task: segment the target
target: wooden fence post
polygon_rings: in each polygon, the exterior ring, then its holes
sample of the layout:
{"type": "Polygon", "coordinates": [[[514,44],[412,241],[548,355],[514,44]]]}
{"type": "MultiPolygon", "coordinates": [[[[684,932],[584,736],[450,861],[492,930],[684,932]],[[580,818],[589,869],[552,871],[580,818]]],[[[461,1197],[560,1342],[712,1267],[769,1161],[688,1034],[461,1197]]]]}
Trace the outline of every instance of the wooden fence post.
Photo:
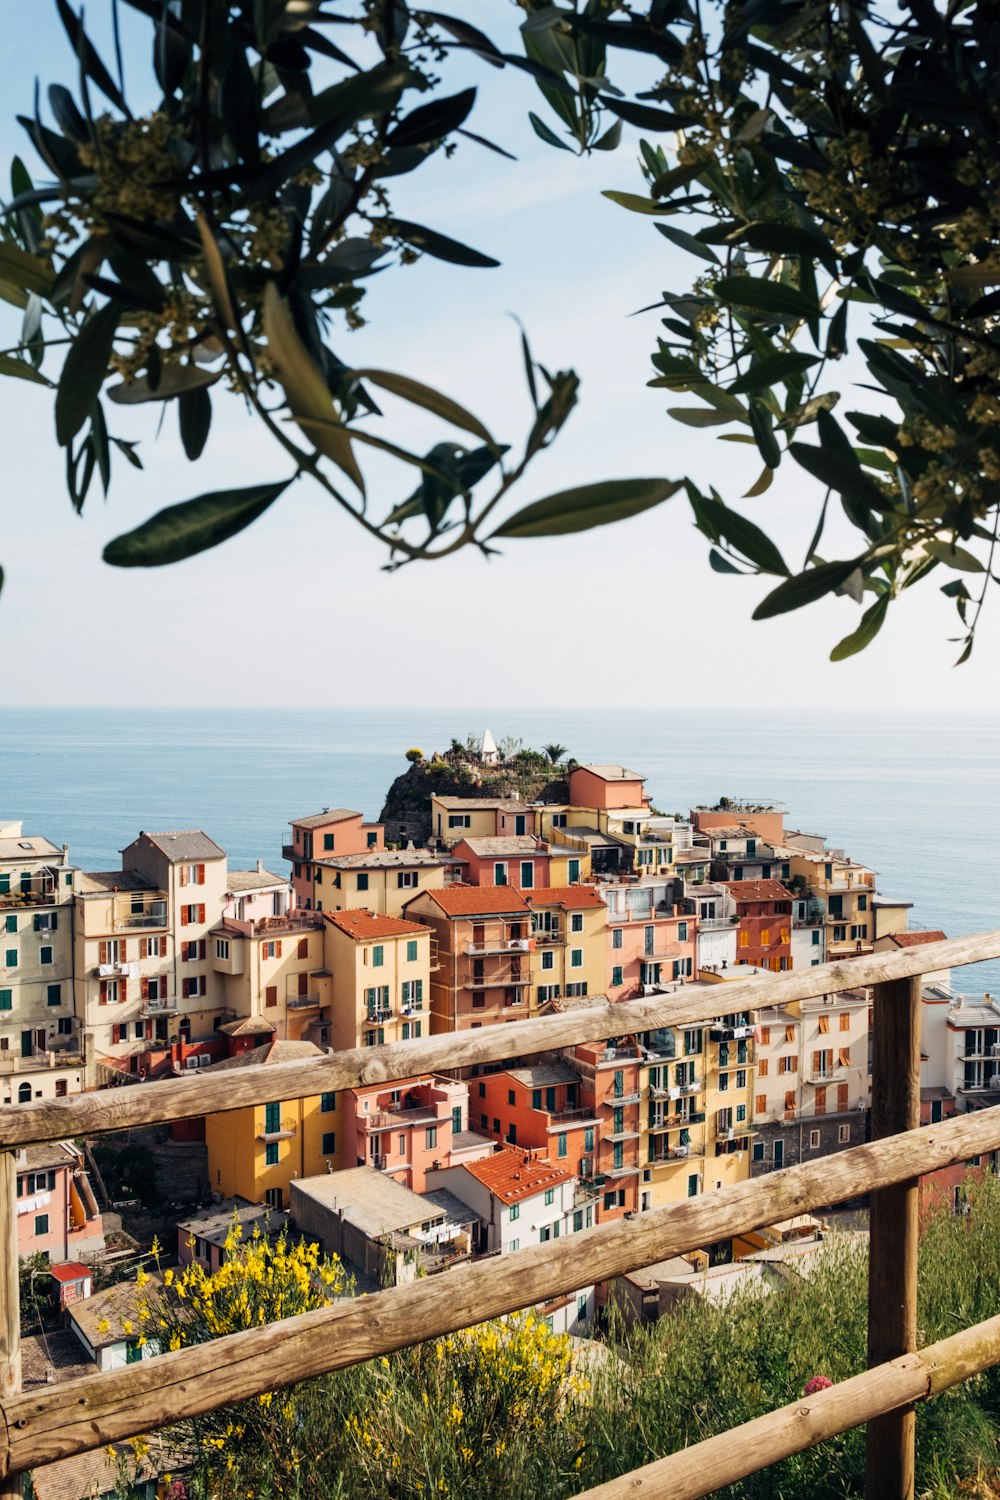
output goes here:
{"type": "MultiPolygon", "coordinates": [[[[868,1363],[870,1368],[916,1349],[918,1232],[918,1178],[878,1190],[871,1195],[868,1318],[868,1363]]],[[[920,1125],[920,977],[884,983],[874,987],[872,1098],[872,1140],[877,1140],[920,1125]]],[[[866,1500],[913,1500],[915,1415],[911,1406],[874,1418],[867,1426],[866,1500]]]]}
{"type": "MultiPolygon", "coordinates": [[[[9,1150],[0,1152],[0,1399],[4,1402],[21,1391],[19,1275],[16,1204],[17,1173],[15,1152],[9,1150]]],[[[20,1473],[0,1478],[0,1500],[20,1500],[22,1493],[22,1477],[20,1473]]]]}

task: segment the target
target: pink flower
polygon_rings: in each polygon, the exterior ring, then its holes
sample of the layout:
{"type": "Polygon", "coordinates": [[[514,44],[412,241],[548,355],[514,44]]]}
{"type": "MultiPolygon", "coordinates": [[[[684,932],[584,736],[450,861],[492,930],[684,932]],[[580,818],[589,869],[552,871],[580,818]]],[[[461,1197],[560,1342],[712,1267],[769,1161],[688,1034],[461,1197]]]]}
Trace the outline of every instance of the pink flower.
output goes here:
{"type": "Polygon", "coordinates": [[[806,1383],[803,1390],[803,1396],[807,1397],[816,1393],[821,1390],[831,1387],[833,1383],[829,1378],[822,1374],[818,1374],[810,1378],[806,1383]]]}

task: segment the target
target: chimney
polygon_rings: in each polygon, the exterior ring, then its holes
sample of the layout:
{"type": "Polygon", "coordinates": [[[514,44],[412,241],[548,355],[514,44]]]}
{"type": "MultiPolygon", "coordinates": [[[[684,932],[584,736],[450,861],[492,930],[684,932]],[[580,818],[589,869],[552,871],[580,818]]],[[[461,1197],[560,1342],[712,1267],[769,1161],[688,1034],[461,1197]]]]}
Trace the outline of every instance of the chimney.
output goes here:
{"type": "Polygon", "coordinates": [[[258,874],[264,873],[264,867],[262,859],[258,858],[256,862],[256,870],[258,874]]]}

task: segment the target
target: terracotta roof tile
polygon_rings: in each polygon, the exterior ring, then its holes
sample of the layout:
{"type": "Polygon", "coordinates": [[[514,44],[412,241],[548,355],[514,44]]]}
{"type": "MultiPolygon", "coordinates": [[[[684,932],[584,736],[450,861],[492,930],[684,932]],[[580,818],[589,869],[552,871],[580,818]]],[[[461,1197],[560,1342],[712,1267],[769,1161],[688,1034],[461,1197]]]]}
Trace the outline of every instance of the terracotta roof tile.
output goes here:
{"type": "Polygon", "coordinates": [[[375,914],[363,908],[322,913],[326,920],[343,932],[357,941],[364,942],[399,936],[411,936],[428,931],[424,925],[404,919],[375,914]]]}
{"type": "Polygon", "coordinates": [[[570,909],[604,908],[606,904],[599,894],[592,888],[580,885],[564,887],[542,887],[521,891],[527,901],[534,906],[550,906],[557,905],[570,909]]]}
{"type": "Polygon", "coordinates": [[[946,941],[946,934],[941,930],[936,929],[928,931],[911,931],[895,933],[890,935],[892,941],[899,947],[911,947],[932,942],[946,941]]]}
{"type": "Polygon", "coordinates": [[[572,1180],[571,1174],[545,1160],[530,1160],[529,1154],[514,1148],[505,1148],[488,1157],[464,1165],[464,1170],[474,1177],[505,1203],[517,1202],[572,1180]]]}
{"type": "Polygon", "coordinates": [[[529,908],[520,890],[512,886],[474,886],[455,885],[441,889],[430,890],[424,894],[433,901],[449,916],[471,916],[528,912],[529,908]]]}
{"type": "Polygon", "coordinates": [[[748,901],[787,901],[791,899],[791,892],[777,880],[771,879],[760,880],[726,881],[716,882],[727,890],[737,902],[748,901]]]}

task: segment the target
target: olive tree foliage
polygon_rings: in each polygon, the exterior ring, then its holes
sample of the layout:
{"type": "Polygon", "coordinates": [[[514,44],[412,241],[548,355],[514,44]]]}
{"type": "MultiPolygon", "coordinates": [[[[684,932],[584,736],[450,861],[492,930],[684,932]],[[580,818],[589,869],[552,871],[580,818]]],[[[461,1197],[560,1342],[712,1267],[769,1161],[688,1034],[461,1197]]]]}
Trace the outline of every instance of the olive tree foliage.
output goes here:
{"type": "Polygon", "coordinates": [[[121,58],[103,62],[67,0],[55,0],[79,61],[74,88],[50,87],[47,110],[22,121],[53,182],[36,188],[18,160],[0,242],[0,295],[24,308],[20,342],[0,355],[0,372],[54,386],[57,441],[65,448],[70,497],[79,509],[95,474],[107,489],[112,459],[140,462],[123,423],[139,401],[175,407],[185,453],[196,461],[208,441],[213,400],[228,395],[246,404],[288,458],[288,478],[173,505],[105,549],[108,562],[126,566],[166,563],[212,546],[250,524],[301,475],[313,480],[388,549],[388,565],[608,523],[685,492],[716,571],[760,574],[769,586],[755,617],[790,611],[831,593],[849,593],[862,608],[858,625],[831,653],[846,657],[872,641],[897,595],[936,569],[960,616],[961,659],[967,658],[995,568],[1000,496],[1000,11],[991,0],[902,0],[881,12],[866,0],[743,0],[521,0],[520,51],[506,53],[467,18],[384,0],[120,0],[148,19],[160,105],[141,116],[128,108],[121,58]],[[343,325],[358,324],[366,278],[427,254],[480,273],[495,263],[488,254],[393,214],[391,180],[468,138],[484,151],[506,151],[471,130],[475,88],[446,93],[441,65],[456,51],[472,66],[527,71],[541,92],[532,128],[555,151],[616,151],[624,122],[641,132],[639,178],[616,165],[607,196],[690,257],[691,274],[644,309],[661,317],[650,386],[689,397],[668,418],[757,450],[762,472],[742,501],[688,478],[606,480],[507,511],[506,497],[564,425],[579,397],[576,374],[544,370],[522,346],[534,417],[514,450],[473,413],[410,374],[360,368],[341,359],[343,325]],[[815,504],[815,527],[802,562],[787,562],[781,544],[748,515],[783,461],[815,504]],[[452,431],[419,454],[402,449],[377,405],[387,395],[417,405],[452,431]],[[366,491],[362,456],[374,447],[416,471],[408,491],[377,507],[366,491]],[[66,357],[57,379],[44,368],[50,344],[66,357]],[[830,555],[830,530],[854,540],[830,555]]]}

